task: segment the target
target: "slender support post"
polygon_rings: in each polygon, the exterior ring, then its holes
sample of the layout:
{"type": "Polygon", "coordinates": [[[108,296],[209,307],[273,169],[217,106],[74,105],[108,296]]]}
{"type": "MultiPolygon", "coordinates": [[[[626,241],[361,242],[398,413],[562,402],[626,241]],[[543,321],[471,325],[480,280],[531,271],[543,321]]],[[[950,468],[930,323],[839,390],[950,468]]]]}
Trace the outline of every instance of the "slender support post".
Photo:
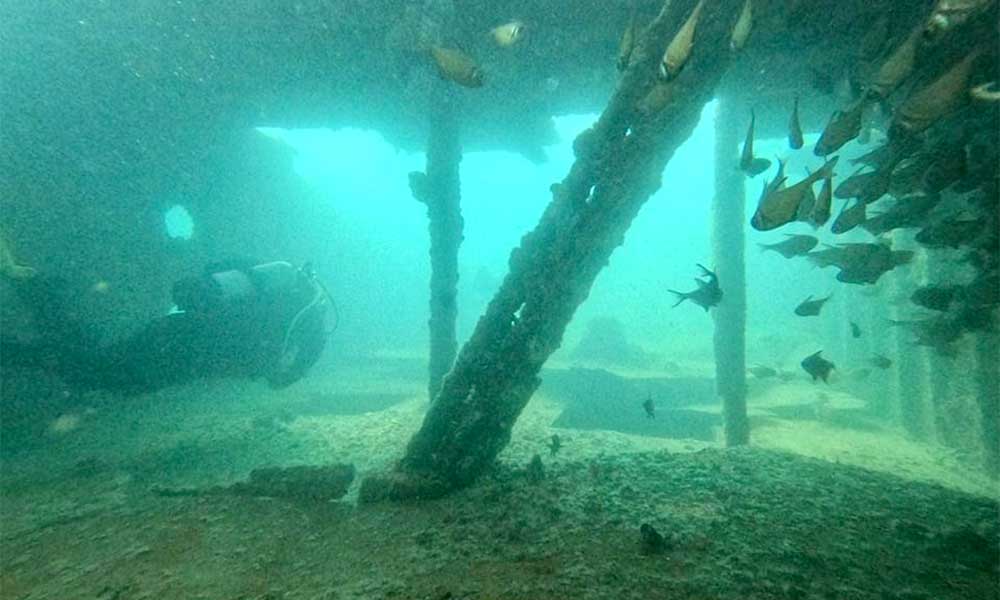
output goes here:
{"type": "Polygon", "coordinates": [[[453,365],[457,351],[456,323],[457,315],[458,254],[463,237],[463,220],[460,203],[460,181],[459,166],[462,155],[458,122],[450,91],[441,89],[438,102],[433,103],[427,149],[426,175],[423,194],[429,221],[431,274],[429,332],[430,338],[428,398],[433,399],[440,389],[442,380],[453,365]]]}
{"type": "Polygon", "coordinates": [[[739,126],[735,108],[729,101],[718,100],[715,133],[715,191],[712,204],[713,263],[723,290],[723,299],[714,310],[714,348],[717,392],[722,400],[725,444],[730,447],[749,444],[750,430],[746,404],[745,324],[746,320],[745,251],[745,190],[743,174],[736,168],[738,162],[739,126]]]}

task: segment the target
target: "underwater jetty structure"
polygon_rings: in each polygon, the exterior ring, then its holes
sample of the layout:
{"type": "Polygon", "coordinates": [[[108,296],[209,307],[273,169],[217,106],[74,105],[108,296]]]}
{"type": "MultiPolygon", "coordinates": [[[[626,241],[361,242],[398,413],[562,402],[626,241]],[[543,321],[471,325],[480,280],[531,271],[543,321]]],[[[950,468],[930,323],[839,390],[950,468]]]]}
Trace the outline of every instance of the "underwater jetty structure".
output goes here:
{"type": "MultiPolygon", "coordinates": [[[[748,219],[739,203],[743,182],[721,163],[733,160],[751,108],[759,139],[785,137],[791,100],[799,91],[811,96],[799,106],[803,131],[821,132],[852,77],[869,78],[921,22],[943,29],[942,42],[930,44],[924,66],[900,85],[890,101],[925,87],[980,41],[979,69],[996,73],[997,0],[753,0],[753,28],[743,50],[733,51],[730,37],[745,0],[704,0],[687,63],[667,82],[656,73],[665,48],[700,3],[696,0],[591,0],[520,2],[514,16],[509,3],[456,0],[302,0],[295,2],[164,3],[143,0],[127,12],[109,3],[7,3],[0,6],[0,107],[0,210],[21,255],[47,257],[49,267],[69,277],[129,282],[128,289],[81,308],[85,320],[106,323],[109,335],[162,309],[162,291],[191,267],[229,255],[269,256],[279,247],[293,260],[315,259],[329,249],[310,240],[338,238],[344,228],[333,208],[306,202],[312,191],[293,170],[294,152],[256,128],[362,127],[377,130],[397,148],[428,151],[425,171],[410,178],[413,195],[426,204],[431,242],[431,343],[428,394],[436,398],[395,473],[369,478],[363,486],[368,498],[432,496],[469,484],[493,464],[521,410],[539,384],[540,370],[645,200],[661,186],[662,167],[693,129],[706,102],[720,98],[713,254],[725,297],[715,316],[717,386],[724,403],[727,443],[746,444],[744,353],[743,248],[748,219]],[[508,150],[537,161],[556,138],[552,115],[602,111],[598,122],[574,141],[575,165],[557,185],[541,220],[510,255],[509,271],[466,345],[458,351],[455,333],[457,258],[463,232],[458,169],[463,151],[508,150]],[[400,24],[448,4],[456,18],[440,37],[480,59],[488,84],[470,91],[428,78],[431,63],[400,24]],[[183,203],[201,232],[187,244],[163,238],[163,211],[183,203]],[[483,25],[508,22],[513,16],[527,23],[526,43],[510,49],[493,48],[483,25]],[[616,48],[633,7],[641,22],[639,41],[621,75],[614,74],[616,48]]],[[[970,330],[939,348],[914,346],[945,335],[932,319],[887,330],[888,300],[869,314],[844,313],[863,325],[866,337],[855,347],[907,355],[867,399],[914,437],[983,456],[988,469],[1000,470],[1000,397],[996,332],[989,328],[970,330]]],[[[997,157],[997,102],[982,100],[920,136],[930,157],[953,133],[959,147],[973,144],[972,158],[997,157]]],[[[923,273],[893,272],[890,287],[901,292],[933,282],[938,270],[931,262],[923,273]]],[[[963,247],[956,252],[977,251],[984,284],[996,270],[996,249],[963,247]]],[[[977,214],[997,212],[996,183],[983,194],[977,214]]],[[[911,238],[907,233],[894,242],[927,254],[911,238]]],[[[849,176],[851,165],[837,165],[837,183],[849,176]]],[[[970,189],[981,183],[961,172],[970,189]]],[[[912,306],[896,315],[912,321],[912,306]]],[[[996,161],[981,167],[996,176],[996,161]]]]}

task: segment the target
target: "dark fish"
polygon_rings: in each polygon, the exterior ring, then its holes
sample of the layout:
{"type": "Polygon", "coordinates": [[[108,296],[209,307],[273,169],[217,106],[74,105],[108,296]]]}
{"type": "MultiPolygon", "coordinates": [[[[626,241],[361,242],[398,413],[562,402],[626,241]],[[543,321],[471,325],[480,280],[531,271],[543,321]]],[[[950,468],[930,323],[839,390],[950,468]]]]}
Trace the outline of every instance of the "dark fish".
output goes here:
{"type": "Polygon", "coordinates": [[[818,241],[814,236],[797,234],[785,234],[787,239],[777,243],[771,244],[758,244],[764,250],[771,250],[776,252],[787,258],[805,255],[817,245],[818,241]]]}
{"type": "Polygon", "coordinates": [[[851,378],[858,381],[862,381],[867,379],[871,373],[870,369],[864,368],[860,368],[852,371],[851,374],[851,378]]]}
{"type": "Polygon", "coordinates": [[[619,50],[616,66],[619,71],[624,71],[629,64],[637,36],[636,7],[634,1],[630,7],[629,19],[620,41],[619,50]]]}
{"type": "Polygon", "coordinates": [[[481,87],[484,82],[484,75],[474,60],[462,51],[434,46],[430,51],[439,73],[442,78],[448,79],[466,87],[473,88],[481,87]]]}
{"type": "Polygon", "coordinates": [[[561,448],[561,439],[557,434],[553,434],[549,440],[548,447],[552,456],[555,456],[561,448]]]}
{"type": "Polygon", "coordinates": [[[910,299],[913,303],[928,309],[939,311],[947,311],[950,307],[958,294],[962,290],[962,286],[952,285],[930,285],[917,288],[911,295],[910,299]]]}
{"type": "Polygon", "coordinates": [[[812,252],[807,255],[810,261],[820,267],[835,266],[841,269],[837,276],[838,280],[847,283],[875,283],[884,273],[910,261],[913,255],[913,251],[893,251],[889,246],[879,243],[849,243],[812,252]]]}
{"type": "Polygon", "coordinates": [[[800,222],[811,223],[812,214],[815,207],[817,198],[812,186],[806,187],[806,189],[796,214],[796,220],[800,222]]]}
{"type": "Polygon", "coordinates": [[[831,226],[831,231],[835,234],[841,234],[853,229],[865,221],[867,217],[866,210],[866,204],[859,200],[855,200],[854,204],[848,209],[849,201],[845,203],[840,213],[831,226]]]}
{"type": "Polygon", "coordinates": [[[839,198],[848,198],[857,197],[867,204],[875,202],[888,192],[890,184],[892,171],[894,164],[890,163],[877,170],[864,173],[857,172],[838,185],[833,195],[839,198]]]}
{"type": "Polygon", "coordinates": [[[915,65],[917,51],[923,27],[918,25],[890,55],[882,64],[879,69],[868,84],[869,93],[874,97],[885,99],[893,93],[899,86],[912,72],[915,65]]]}
{"type": "Polygon", "coordinates": [[[815,228],[822,227],[828,221],[831,215],[832,193],[833,183],[832,185],[832,176],[824,178],[822,187],[820,193],[816,199],[809,221],[815,228]]]}
{"type": "Polygon", "coordinates": [[[723,294],[718,282],[718,279],[715,273],[709,270],[702,265],[698,264],[703,273],[702,278],[694,278],[698,288],[690,292],[680,292],[673,290],[667,290],[678,296],[678,300],[673,306],[675,307],[684,301],[688,300],[704,308],[706,312],[713,306],[717,306],[721,300],[723,294]]]}
{"type": "Polygon", "coordinates": [[[859,326],[853,322],[849,322],[850,325],[852,337],[856,339],[862,337],[862,332],[859,326]]]}
{"type": "Polygon", "coordinates": [[[861,284],[875,284],[881,276],[899,266],[909,263],[914,255],[913,251],[897,251],[893,250],[884,255],[880,255],[859,266],[844,268],[837,274],[836,279],[844,283],[861,284]]]}
{"type": "Polygon", "coordinates": [[[763,231],[774,229],[795,220],[800,205],[815,182],[821,179],[832,176],[838,157],[834,157],[829,160],[819,169],[801,181],[789,187],[773,189],[762,198],[751,220],[751,224],[755,229],[763,231]]]}
{"type": "Polygon", "coordinates": [[[863,113],[866,103],[865,98],[860,98],[854,104],[843,111],[837,111],[832,115],[814,149],[814,155],[819,156],[826,156],[839,149],[846,143],[858,136],[861,130],[863,113]]]}
{"type": "Polygon", "coordinates": [[[811,376],[813,381],[821,378],[824,382],[828,382],[828,378],[831,371],[835,368],[835,364],[821,357],[822,350],[821,350],[807,357],[801,361],[801,367],[811,376]]]}
{"type": "Polygon", "coordinates": [[[889,209],[882,213],[866,220],[861,226],[872,235],[878,235],[896,229],[921,227],[925,224],[927,213],[937,205],[941,198],[939,194],[919,193],[897,199],[889,209]]]}
{"type": "Polygon", "coordinates": [[[769,168],[771,163],[768,159],[755,158],[753,148],[754,137],[755,115],[751,110],[751,120],[747,132],[741,156],[740,169],[752,177],[756,176],[769,168]]]}
{"type": "Polygon", "coordinates": [[[650,393],[647,397],[647,399],[643,402],[642,406],[648,418],[652,419],[655,418],[655,404],[650,393]]]}
{"type": "Polygon", "coordinates": [[[795,308],[794,313],[799,316],[818,316],[823,306],[832,296],[828,296],[824,298],[813,300],[811,294],[807,299],[802,302],[795,308]]]}
{"type": "Polygon", "coordinates": [[[932,347],[942,354],[951,355],[954,351],[952,344],[960,338],[964,332],[961,328],[955,326],[953,320],[944,315],[920,320],[900,321],[890,320],[891,325],[907,327],[914,335],[916,345],[932,347]]]}
{"type": "Polygon", "coordinates": [[[983,51],[984,47],[977,47],[937,79],[908,97],[895,113],[895,117],[890,129],[890,136],[895,138],[894,132],[903,131],[910,135],[923,131],[943,116],[955,110],[968,100],[968,82],[974,64],[983,51]]]}
{"type": "Polygon", "coordinates": [[[799,97],[796,95],[794,99],[793,108],[789,122],[789,129],[788,140],[790,148],[795,149],[800,149],[803,145],[804,141],[800,123],[798,107],[799,103],[799,97]]]}
{"type": "Polygon", "coordinates": [[[753,376],[759,379],[763,379],[777,376],[778,374],[777,370],[765,366],[757,365],[747,369],[753,376]]]}
{"type": "Polygon", "coordinates": [[[892,361],[888,358],[880,354],[874,354],[870,360],[870,364],[873,366],[885,370],[892,366],[892,361]]]}
{"type": "Polygon", "coordinates": [[[919,243],[930,248],[939,248],[946,247],[957,248],[968,243],[982,231],[983,223],[978,219],[948,219],[926,226],[917,233],[914,239],[919,243]]]}

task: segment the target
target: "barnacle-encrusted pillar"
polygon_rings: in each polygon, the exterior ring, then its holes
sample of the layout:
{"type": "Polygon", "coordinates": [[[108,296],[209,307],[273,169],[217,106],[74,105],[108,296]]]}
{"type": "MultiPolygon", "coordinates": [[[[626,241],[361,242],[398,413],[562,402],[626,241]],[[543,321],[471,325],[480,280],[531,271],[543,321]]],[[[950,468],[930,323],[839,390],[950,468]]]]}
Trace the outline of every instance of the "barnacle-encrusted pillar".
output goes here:
{"type": "Polygon", "coordinates": [[[722,400],[725,442],[727,446],[747,445],[750,439],[750,429],[746,404],[745,328],[746,312],[745,261],[745,195],[744,176],[736,167],[738,160],[739,129],[733,104],[722,99],[718,103],[716,119],[715,158],[715,190],[712,206],[712,231],[713,261],[723,292],[723,299],[714,310],[714,348],[717,392],[722,400]]]}
{"type": "Polygon", "coordinates": [[[458,121],[450,90],[441,88],[436,101],[432,105],[427,150],[425,175],[411,174],[411,187],[415,197],[426,205],[429,222],[431,270],[429,334],[430,338],[428,397],[432,400],[440,389],[443,378],[453,365],[457,350],[456,324],[457,310],[458,254],[463,237],[463,220],[460,203],[460,179],[459,166],[462,155],[458,121]]]}
{"type": "Polygon", "coordinates": [[[695,0],[669,2],[644,33],[608,105],[595,125],[574,140],[575,162],[566,178],[552,188],[553,198],[535,229],[524,236],[509,258],[509,272],[461,352],[396,471],[387,477],[373,476],[364,482],[360,496],[363,501],[391,498],[431,497],[470,483],[492,465],[498,453],[507,445],[515,421],[540,382],[538,374],[547,357],[559,347],[565,328],[579,305],[585,300],[598,273],[606,265],[643,203],[660,187],[663,168],[673,153],[690,134],[730,59],[729,36],[744,0],[706,0],[699,25],[693,52],[684,70],[651,102],[642,103],[650,112],[640,113],[636,107],[654,88],[658,63],[667,44],[695,4],[695,0]]]}

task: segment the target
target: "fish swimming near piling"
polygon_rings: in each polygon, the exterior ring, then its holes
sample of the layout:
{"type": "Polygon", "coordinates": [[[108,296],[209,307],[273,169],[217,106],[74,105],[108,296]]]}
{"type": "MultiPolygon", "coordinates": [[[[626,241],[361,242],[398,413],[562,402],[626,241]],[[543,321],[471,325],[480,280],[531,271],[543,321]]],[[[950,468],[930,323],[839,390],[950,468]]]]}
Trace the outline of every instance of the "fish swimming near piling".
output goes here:
{"type": "Polygon", "coordinates": [[[751,119],[747,131],[741,155],[740,165],[740,169],[752,177],[756,176],[769,168],[771,163],[768,159],[754,157],[753,143],[754,141],[755,113],[751,110],[751,119]]]}
{"type": "Polygon", "coordinates": [[[841,234],[851,230],[864,222],[867,217],[866,204],[860,200],[856,200],[852,206],[848,208],[849,201],[845,203],[840,213],[831,226],[831,231],[835,234],[841,234]]]}
{"type": "Polygon", "coordinates": [[[869,361],[871,365],[884,370],[890,368],[892,364],[892,360],[880,354],[874,354],[869,361]]]}
{"type": "Polygon", "coordinates": [[[836,156],[829,160],[819,169],[811,174],[801,181],[789,187],[774,189],[762,197],[751,220],[751,225],[756,229],[762,231],[771,230],[786,224],[796,219],[800,205],[807,195],[816,181],[832,176],[838,157],[836,156]]]}
{"type": "Polygon", "coordinates": [[[923,27],[918,24],[911,32],[897,47],[882,64],[879,69],[868,84],[868,89],[870,96],[881,99],[885,99],[892,94],[907,77],[913,72],[916,61],[916,55],[923,27]]]}
{"type": "Polygon", "coordinates": [[[819,228],[827,223],[831,215],[832,193],[833,186],[832,175],[824,178],[822,187],[820,192],[816,199],[809,221],[814,227],[819,228]]]}
{"type": "Polygon", "coordinates": [[[822,349],[802,360],[800,364],[803,369],[811,376],[813,381],[820,379],[827,383],[831,371],[835,369],[835,364],[821,357],[822,349]]]}
{"type": "Polygon", "coordinates": [[[745,0],[743,7],[732,32],[730,40],[730,48],[733,50],[740,50],[745,44],[751,32],[752,26],[752,0],[745,0]]]}
{"type": "Polygon", "coordinates": [[[818,239],[812,235],[794,234],[785,234],[788,239],[772,244],[757,244],[765,251],[770,250],[778,253],[787,258],[791,258],[804,255],[811,251],[818,243],[818,239]]]}
{"type": "Polygon", "coordinates": [[[890,137],[896,131],[904,131],[911,135],[924,131],[939,119],[960,107],[969,97],[967,93],[969,79],[975,62],[983,52],[983,47],[977,47],[971,51],[961,60],[927,86],[915,92],[905,100],[896,112],[894,120],[890,128],[890,137]]]}
{"type": "Polygon", "coordinates": [[[490,30],[490,34],[494,40],[496,44],[502,47],[509,47],[514,45],[520,40],[524,30],[524,26],[521,21],[515,20],[495,27],[490,30]]]}
{"type": "Polygon", "coordinates": [[[690,292],[681,292],[673,290],[667,290],[679,297],[673,306],[675,307],[687,300],[702,307],[707,312],[710,307],[717,306],[722,298],[723,294],[718,282],[717,275],[702,265],[696,265],[701,269],[703,278],[694,278],[698,288],[690,292]]]}
{"type": "Polygon", "coordinates": [[[757,379],[764,379],[778,376],[778,371],[773,368],[761,365],[756,365],[747,369],[747,371],[757,379]]]}
{"type": "Polygon", "coordinates": [[[833,295],[813,300],[811,294],[795,308],[794,312],[796,315],[805,317],[810,316],[818,316],[820,313],[824,304],[833,296],[833,295]]]}
{"type": "Polygon", "coordinates": [[[850,325],[851,333],[852,337],[856,339],[860,338],[862,336],[862,332],[859,326],[854,322],[850,322],[849,325],[850,325]]]}
{"type": "Polygon", "coordinates": [[[842,111],[836,111],[829,120],[814,148],[814,155],[819,156],[826,156],[834,152],[851,140],[857,137],[861,130],[863,113],[866,103],[865,98],[859,98],[853,105],[842,111]]]}
{"type": "Polygon", "coordinates": [[[694,37],[704,0],[699,0],[691,14],[669,44],[663,56],[660,67],[660,75],[665,79],[671,79],[677,76],[689,58],[693,47],[694,37]]]}
{"type": "Polygon", "coordinates": [[[465,53],[459,50],[435,46],[430,49],[431,55],[441,77],[455,82],[465,87],[474,88],[482,87],[485,77],[475,61],[465,53]]]}
{"type": "Polygon", "coordinates": [[[911,294],[910,299],[914,304],[931,310],[942,311],[947,311],[962,289],[962,286],[952,285],[926,285],[918,288],[911,294]]]}
{"type": "Polygon", "coordinates": [[[789,132],[788,137],[789,147],[793,149],[801,149],[804,143],[799,117],[799,113],[798,109],[799,103],[799,98],[797,94],[794,99],[793,107],[789,122],[789,132]]]}

